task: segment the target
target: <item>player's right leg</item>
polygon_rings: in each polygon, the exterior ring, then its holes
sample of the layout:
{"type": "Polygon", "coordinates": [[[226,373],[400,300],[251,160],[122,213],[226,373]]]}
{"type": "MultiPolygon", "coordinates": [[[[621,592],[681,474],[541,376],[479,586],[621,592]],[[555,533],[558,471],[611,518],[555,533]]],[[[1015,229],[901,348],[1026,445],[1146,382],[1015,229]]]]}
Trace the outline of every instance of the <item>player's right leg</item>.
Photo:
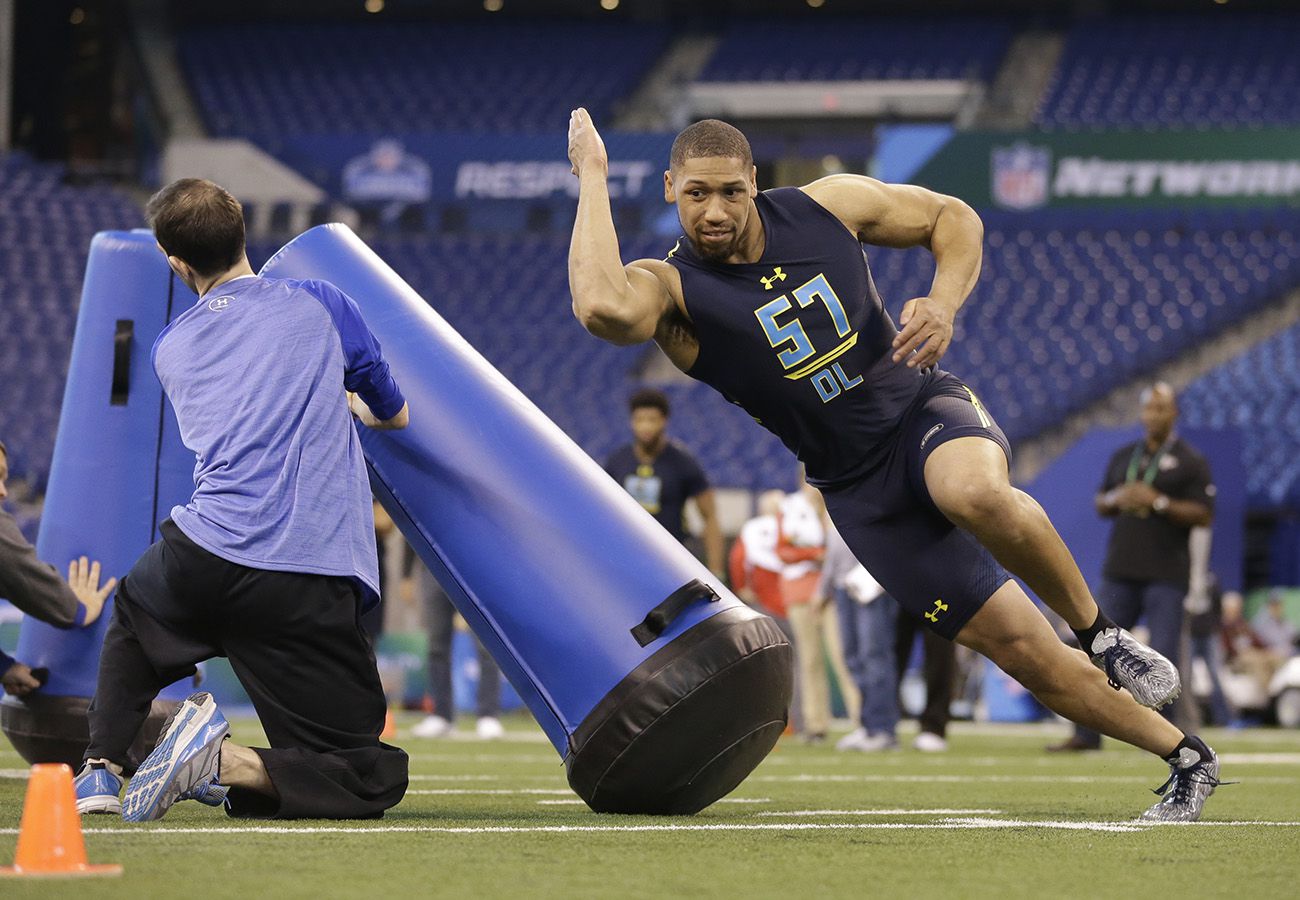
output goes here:
{"type": "Polygon", "coordinates": [[[949,429],[950,438],[932,449],[924,463],[924,483],[932,501],[949,520],[975,537],[1006,569],[1022,578],[1076,632],[1095,666],[1104,670],[1113,688],[1125,687],[1141,705],[1157,708],[1174,700],[1180,692],[1179,674],[1169,659],[1141,643],[1103,616],[1074,560],[1040,505],[1033,498],[1010,485],[1006,449],[995,439],[976,434],[952,438],[958,431],[949,429]]]}
{"type": "Polygon", "coordinates": [[[1149,810],[1143,818],[1159,821],[1192,821],[1198,818],[1205,800],[1218,784],[1218,759],[1200,738],[1187,736],[1157,713],[1134,702],[1130,696],[1111,690],[1104,675],[1081,653],[1063,644],[1047,621],[1015,581],[1005,582],[962,628],[956,640],[984,655],[1033,693],[1049,709],[1073,721],[1162,757],[1172,768],[1165,790],[1166,799],[1149,810]]]}

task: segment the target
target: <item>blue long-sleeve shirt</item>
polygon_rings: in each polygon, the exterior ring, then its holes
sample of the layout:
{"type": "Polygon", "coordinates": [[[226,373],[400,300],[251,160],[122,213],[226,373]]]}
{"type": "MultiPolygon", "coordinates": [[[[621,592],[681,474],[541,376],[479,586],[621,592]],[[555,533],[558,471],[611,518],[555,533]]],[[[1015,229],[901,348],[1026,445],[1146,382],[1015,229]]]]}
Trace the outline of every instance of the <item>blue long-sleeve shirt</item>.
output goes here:
{"type": "Polygon", "coordinates": [[[360,443],[347,405],[345,390],[357,392],[379,419],[394,417],[406,403],[355,303],[330,283],[242,276],[214,288],[168,326],[153,345],[153,367],[176,413],[183,443],[196,454],[194,495],[188,504],[172,509],[172,520],[191,540],[225,560],[254,568],[348,576],[361,581],[366,607],[377,601],[379,583],[370,489],[360,443]]]}

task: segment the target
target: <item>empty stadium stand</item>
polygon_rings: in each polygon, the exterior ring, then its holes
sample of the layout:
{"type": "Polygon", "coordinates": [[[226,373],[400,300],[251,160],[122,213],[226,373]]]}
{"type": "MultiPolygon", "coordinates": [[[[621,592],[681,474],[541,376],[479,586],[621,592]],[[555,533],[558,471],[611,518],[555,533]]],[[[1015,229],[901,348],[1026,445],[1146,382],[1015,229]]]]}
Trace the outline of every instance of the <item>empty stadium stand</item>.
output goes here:
{"type": "Polygon", "coordinates": [[[1300,124],[1300,63],[1294,50],[1300,43],[1300,17],[1281,13],[1270,15],[1133,16],[1101,19],[1076,25],[1070,32],[1063,58],[1035,118],[1043,128],[1064,129],[1130,128],[1151,130],[1177,128],[1282,126],[1300,124]]]}
{"type": "Polygon", "coordinates": [[[1243,436],[1243,452],[1251,507],[1259,509],[1300,508],[1300,455],[1295,451],[1300,444],[1300,326],[1294,326],[1275,335],[1196,380],[1182,393],[1181,402],[1184,420],[1190,425],[1239,428],[1243,436]]]}
{"type": "Polygon", "coordinates": [[[714,54],[699,77],[701,81],[806,81],[924,79],[991,79],[1011,39],[1011,24],[991,18],[895,19],[827,19],[776,19],[739,21],[727,28],[714,54]]]}
{"type": "Polygon", "coordinates": [[[573,106],[586,105],[599,122],[605,119],[615,101],[630,93],[667,44],[667,28],[626,22],[560,22],[280,24],[249,26],[212,26],[195,29],[181,36],[181,60],[210,130],[218,136],[247,137],[273,150],[278,136],[286,134],[384,134],[440,131],[526,133],[562,129],[573,106]]]}
{"type": "Polygon", "coordinates": [[[0,381],[4,386],[4,402],[0,404],[0,434],[10,449],[11,477],[28,481],[39,492],[47,479],[89,243],[97,230],[141,227],[144,218],[136,204],[120,193],[104,187],[73,187],[64,184],[62,166],[34,162],[20,152],[0,156],[0,332],[5,338],[5,351],[0,354],[0,381]]]}

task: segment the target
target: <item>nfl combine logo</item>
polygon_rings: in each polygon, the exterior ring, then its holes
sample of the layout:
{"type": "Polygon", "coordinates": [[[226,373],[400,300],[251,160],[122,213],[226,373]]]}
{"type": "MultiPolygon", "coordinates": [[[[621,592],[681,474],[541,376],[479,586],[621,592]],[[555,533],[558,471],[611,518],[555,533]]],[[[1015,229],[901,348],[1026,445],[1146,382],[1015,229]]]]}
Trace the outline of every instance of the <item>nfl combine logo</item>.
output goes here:
{"type": "Polygon", "coordinates": [[[1005,208],[1021,210],[1038,208],[1046,204],[1048,199],[1048,186],[1051,164],[1051,154],[1048,148],[1019,143],[1010,147],[993,148],[991,155],[992,197],[994,203],[1005,208]]]}

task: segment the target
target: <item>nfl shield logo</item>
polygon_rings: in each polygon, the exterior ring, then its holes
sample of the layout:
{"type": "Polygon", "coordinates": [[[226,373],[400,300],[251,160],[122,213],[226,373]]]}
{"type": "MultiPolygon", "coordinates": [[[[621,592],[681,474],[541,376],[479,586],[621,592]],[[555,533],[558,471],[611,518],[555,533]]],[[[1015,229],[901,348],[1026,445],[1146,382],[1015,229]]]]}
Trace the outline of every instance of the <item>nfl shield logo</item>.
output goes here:
{"type": "Polygon", "coordinates": [[[992,200],[1001,207],[1020,210],[1032,209],[1045,205],[1048,200],[1048,185],[1051,163],[1051,154],[1048,148],[1019,143],[1009,147],[994,148],[991,154],[992,200]]]}

